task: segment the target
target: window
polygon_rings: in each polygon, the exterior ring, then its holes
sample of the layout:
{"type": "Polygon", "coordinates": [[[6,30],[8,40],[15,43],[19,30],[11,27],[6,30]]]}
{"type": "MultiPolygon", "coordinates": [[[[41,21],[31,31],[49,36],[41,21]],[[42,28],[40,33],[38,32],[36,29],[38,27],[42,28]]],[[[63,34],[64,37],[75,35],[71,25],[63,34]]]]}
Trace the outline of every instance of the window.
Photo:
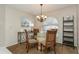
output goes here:
{"type": "Polygon", "coordinates": [[[43,30],[45,31],[51,29],[57,29],[58,27],[58,22],[56,18],[48,17],[44,23],[43,21],[43,30]]]}

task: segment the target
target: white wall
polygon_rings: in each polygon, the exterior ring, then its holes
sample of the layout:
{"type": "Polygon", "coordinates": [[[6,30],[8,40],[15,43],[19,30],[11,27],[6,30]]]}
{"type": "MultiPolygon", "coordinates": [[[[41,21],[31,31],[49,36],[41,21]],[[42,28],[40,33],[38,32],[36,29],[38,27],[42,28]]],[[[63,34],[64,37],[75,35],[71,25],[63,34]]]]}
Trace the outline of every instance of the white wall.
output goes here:
{"type": "Polygon", "coordinates": [[[4,46],[5,42],[4,44],[5,40],[5,36],[4,38],[5,34],[5,30],[4,32],[5,28],[5,5],[0,5],[0,46],[4,46]]]}
{"type": "Polygon", "coordinates": [[[6,46],[10,46],[16,44],[17,44],[18,39],[17,38],[17,32],[21,30],[22,29],[21,26],[21,17],[24,16],[28,18],[30,20],[34,22],[33,17],[33,16],[26,13],[18,10],[10,7],[6,7],[6,15],[5,28],[5,37],[6,43],[5,41],[6,46]]]}
{"type": "Polygon", "coordinates": [[[77,27],[78,31],[78,51],[79,49],[79,5],[77,5],[77,14],[78,22],[77,20],[78,29],[77,27]]]}

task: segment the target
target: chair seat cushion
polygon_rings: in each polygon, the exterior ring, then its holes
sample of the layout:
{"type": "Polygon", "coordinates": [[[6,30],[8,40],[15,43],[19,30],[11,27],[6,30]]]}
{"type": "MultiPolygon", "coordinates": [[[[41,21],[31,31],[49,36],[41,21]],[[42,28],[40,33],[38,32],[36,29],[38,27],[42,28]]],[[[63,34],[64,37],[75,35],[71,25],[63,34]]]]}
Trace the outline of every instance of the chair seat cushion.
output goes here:
{"type": "Polygon", "coordinates": [[[45,47],[46,41],[44,40],[40,42],[42,43],[40,44],[43,44],[45,47]]]}
{"type": "Polygon", "coordinates": [[[33,33],[28,33],[28,37],[29,39],[33,39],[34,38],[33,33]]]}
{"type": "Polygon", "coordinates": [[[37,40],[33,39],[29,39],[29,43],[37,43],[37,40]]]}

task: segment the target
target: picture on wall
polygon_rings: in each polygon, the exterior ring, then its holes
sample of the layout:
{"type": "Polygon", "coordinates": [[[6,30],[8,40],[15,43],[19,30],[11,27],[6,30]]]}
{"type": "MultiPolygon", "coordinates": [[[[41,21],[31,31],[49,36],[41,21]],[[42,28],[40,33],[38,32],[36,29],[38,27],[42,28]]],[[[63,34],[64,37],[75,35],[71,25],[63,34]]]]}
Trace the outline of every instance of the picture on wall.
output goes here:
{"type": "Polygon", "coordinates": [[[23,16],[22,18],[21,16],[21,27],[29,27],[29,22],[27,18],[23,16]]]}
{"type": "Polygon", "coordinates": [[[22,16],[24,17],[21,17],[21,27],[33,27],[34,26],[33,22],[26,17],[22,16]]]}

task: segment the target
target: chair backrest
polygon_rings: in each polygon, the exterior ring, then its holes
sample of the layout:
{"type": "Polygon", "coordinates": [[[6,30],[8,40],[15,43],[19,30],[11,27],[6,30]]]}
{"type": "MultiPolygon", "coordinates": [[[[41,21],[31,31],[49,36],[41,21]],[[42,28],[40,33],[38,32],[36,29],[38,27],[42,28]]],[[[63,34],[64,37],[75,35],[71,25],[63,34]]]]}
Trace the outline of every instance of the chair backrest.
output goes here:
{"type": "Polygon", "coordinates": [[[33,29],[34,37],[37,41],[37,34],[39,31],[39,29],[33,29]]]}
{"type": "Polygon", "coordinates": [[[56,37],[57,29],[51,29],[53,30],[48,30],[46,34],[46,47],[54,47],[56,43],[56,37]]]}
{"type": "Polygon", "coordinates": [[[29,31],[27,32],[26,28],[25,31],[25,38],[27,42],[29,39],[35,39],[34,36],[34,32],[33,31],[29,31]]]}
{"type": "Polygon", "coordinates": [[[39,31],[39,29],[33,29],[34,35],[38,35],[37,34],[39,31]]]}

